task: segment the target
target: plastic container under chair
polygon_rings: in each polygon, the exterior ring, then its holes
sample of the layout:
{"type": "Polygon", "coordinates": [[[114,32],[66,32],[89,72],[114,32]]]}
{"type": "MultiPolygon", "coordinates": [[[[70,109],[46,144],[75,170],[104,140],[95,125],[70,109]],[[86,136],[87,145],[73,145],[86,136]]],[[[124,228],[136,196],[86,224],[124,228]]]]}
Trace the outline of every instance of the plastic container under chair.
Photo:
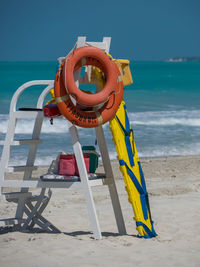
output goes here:
{"type": "Polygon", "coordinates": [[[98,159],[99,155],[96,151],[95,147],[93,146],[84,146],[82,147],[83,153],[87,153],[88,154],[90,158],[89,173],[95,173],[96,170],[98,166],[98,159]]]}

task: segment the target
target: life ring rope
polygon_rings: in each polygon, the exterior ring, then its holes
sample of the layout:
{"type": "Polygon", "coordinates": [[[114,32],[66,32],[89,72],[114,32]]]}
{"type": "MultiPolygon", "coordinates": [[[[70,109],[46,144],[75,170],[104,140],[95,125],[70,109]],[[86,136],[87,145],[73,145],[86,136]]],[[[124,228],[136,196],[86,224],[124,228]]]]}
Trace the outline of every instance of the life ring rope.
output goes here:
{"type": "Polygon", "coordinates": [[[55,100],[57,104],[63,102],[63,101],[67,101],[69,99],[69,95],[67,93],[66,95],[59,97],[55,97],[55,100]]]}

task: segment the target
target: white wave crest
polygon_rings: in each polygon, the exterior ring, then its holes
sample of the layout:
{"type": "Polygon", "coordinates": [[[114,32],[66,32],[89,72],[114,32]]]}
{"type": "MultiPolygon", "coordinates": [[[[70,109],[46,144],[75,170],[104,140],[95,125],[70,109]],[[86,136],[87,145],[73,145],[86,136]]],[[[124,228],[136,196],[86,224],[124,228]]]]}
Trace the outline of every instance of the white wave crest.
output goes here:
{"type": "Polygon", "coordinates": [[[165,111],[145,112],[129,113],[129,117],[132,124],[134,125],[159,126],[159,125],[164,126],[169,126],[180,125],[185,126],[200,127],[200,110],[190,110],[192,111],[186,110],[182,110],[178,111],[165,111]]]}
{"type": "MultiPolygon", "coordinates": [[[[61,133],[65,133],[68,132],[68,127],[67,122],[65,118],[57,118],[53,119],[53,125],[50,124],[50,120],[46,118],[45,118],[42,125],[41,133],[49,134],[53,133],[57,134],[61,133]]],[[[19,119],[17,123],[15,133],[18,134],[32,134],[34,125],[34,120],[32,119],[19,119]]],[[[0,114],[0,133],[4,133],[3,134],[7,133],[9,116],[7,115],[9,114],[0,114]]],[[[104,129],[108,129],[108,125],[110,124],[104,124],[103,127],[104,129]]],[[[82,131],[83,129],[84,128],[78,127],[79,131],[82,131]]]]}
{"type": "Polygon", "coordinates": [[[53,125],[51,125],[49,120],[47,119],[45,119],[42,126],[42,131],[40,132],[45,133],[64,133],[68,132],[68,127],[66,119],[62,118],[58,119],[54,119],[53,121],[53,125]]]}
{"type": "MultiPolygon", "coordinates": [[[[44,133],[63,133],[68,132],[67,121],[64,119],[54,119],[53,121],[53,125],[51,125],[49,120],[48,119],[44,119],[41,132],[44,133]]],[[[34,125],[34,120],[32,119],[19,119],[17,123],[15,133],[18,134],[32,134],[34,125]]],[[[0,128],[0,133],[7,133],[8,125],[8,118],[3,117],[3,120],[1,117],[0,128]]]]}
{"type": "Polygon", "coordinates": [[[189,126],[195,126],[200,127],[200,119],[196,119],[178,118],[164,118],[162,119],[155,120],[143,121],[139,121],[135,120],[130,122],[134,124],[135,125],[147,125],[154,126],[152,125],[159,126],[157,125],[166,126],[180,125],[189,126]]]}
{"type": "MultiPolygon", "coordinates": [[[[200,144],[196,144],[198,145],[187,147],[189,148],[174,147],[168,148],[170,147],[157,147],[150,150],[148,150],[138,151],[139,158],[150,157],[157,157],[178,156],[189,156],[200,155],[200,144]]],[[[35,164],[37,166],[48,166],[51,164],[52,160],[55,160],[56,155],[48,156],[43,156],[39,155],[36,159],[35,164]]],[[[25,163],[25,159],[22,154],[20,157],[11,158],[10,165],[24,165],[25,163]]],[[[109,153],[110,160],[117,160],[117,154],[114,150],[109,153]]],[[[99,161],[102,161],[102,158],[100,156],[99,161]]]]}
{"type": "Polygon", "coordinates": [[[200,143],[191,144],[188,144],[184,146],[181,146],[180,144],[176,146],[163,146],[161,145],[156,147],[155,145],[152,149],[149,148],[144,149],[138,152],[139,157],[157,157],[176,156],[187,156],[200,155],[200,143]]]}
{"type": "MultiPolygon", "coordinates": [[[[51,156],[40,156],[36,158],[35,162],[35,166],[49,166],[51,164],[52,160],[55,160],[55,157],[51,156]]],[[[18,155],[17,157],[11,158],[10,163],[8,163],[12,166],[18,166],[25,165],[26,163],[26,158],[21,155],[20,156],[18,155]]]]}

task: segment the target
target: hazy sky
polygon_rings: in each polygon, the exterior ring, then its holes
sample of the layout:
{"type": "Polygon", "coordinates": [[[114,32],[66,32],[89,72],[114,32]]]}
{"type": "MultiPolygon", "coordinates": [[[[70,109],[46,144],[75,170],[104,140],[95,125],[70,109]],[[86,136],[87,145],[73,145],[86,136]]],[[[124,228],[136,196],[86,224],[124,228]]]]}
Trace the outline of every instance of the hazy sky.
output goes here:
{"type": "Polygon", "coordinates": [[[39,61],[48,60],[54,61],[57,57],[66,55],[74,45],[78,36],[87,36],[87,41],[101,41],[104,36],[112,36],[111,49],[111,54],[116,58],[125,58],[139,60],[161,60],[175,56],[200,56],[200,0],[99,0],[75,0],[77,1],[69,0],[0,0],[0,61],[18,61],[35,60],[39,61]]]}

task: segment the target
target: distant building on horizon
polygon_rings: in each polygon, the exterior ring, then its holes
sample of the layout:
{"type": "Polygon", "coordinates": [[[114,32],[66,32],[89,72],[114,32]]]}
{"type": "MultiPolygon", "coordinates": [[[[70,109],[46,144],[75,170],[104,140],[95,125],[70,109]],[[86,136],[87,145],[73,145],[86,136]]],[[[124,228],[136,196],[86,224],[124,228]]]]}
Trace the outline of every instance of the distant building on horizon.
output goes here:
{"type": "Polygon", "coordinates": [[[165,61],[169,62],[200,62],[200,57],[172,57],[174,58],[170,58],[165,61]]]}

